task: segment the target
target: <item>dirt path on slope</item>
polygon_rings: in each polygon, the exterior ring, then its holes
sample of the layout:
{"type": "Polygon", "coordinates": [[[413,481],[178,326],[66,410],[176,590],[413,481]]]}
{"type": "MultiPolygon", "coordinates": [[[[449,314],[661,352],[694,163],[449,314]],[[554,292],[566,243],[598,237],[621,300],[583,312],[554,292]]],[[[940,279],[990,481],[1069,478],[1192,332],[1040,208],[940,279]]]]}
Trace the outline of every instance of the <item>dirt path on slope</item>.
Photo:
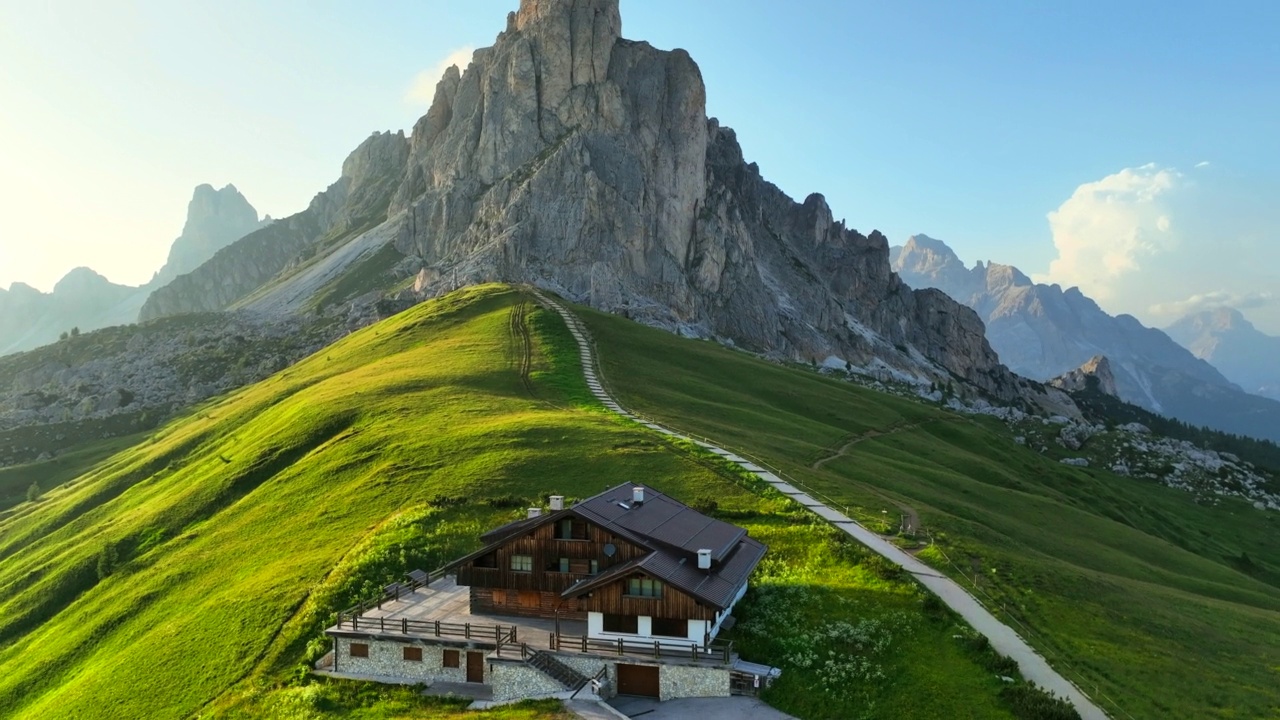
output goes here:
{"type": "Polygon", "coordinates": [[[531,379],[533,344],[527,321],[528,317],[529,305],[528,301],[522,300],[512,306],[509,316],[509,325],[508,329],[511,346],[512,363],[516,365],[520,380],[527,393],[532,397],[536,397],[531,379]]]}

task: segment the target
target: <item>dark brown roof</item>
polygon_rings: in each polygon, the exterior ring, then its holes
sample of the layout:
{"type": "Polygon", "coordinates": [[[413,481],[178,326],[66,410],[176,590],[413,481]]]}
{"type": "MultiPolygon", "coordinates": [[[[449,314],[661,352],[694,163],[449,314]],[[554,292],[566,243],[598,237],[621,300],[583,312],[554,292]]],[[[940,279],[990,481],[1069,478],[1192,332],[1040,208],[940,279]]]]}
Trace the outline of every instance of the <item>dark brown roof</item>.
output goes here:
{"type": "Polygon", "coordinates": [[[579,582],[564,592],[564,597],[575,597],[637,571],[658,578],[705,603],[723,609],[729,605],[767,551],[766,546],[748,536],[745,529],[704,515],[644,485],[644,502],[633,503],[633,484],[623,484],[561,510],[515,521],[482,534],[483,548],[448,564],[444,569],[455,567],[489,552],[511,537],[564,517],[577,516],[652,552],[579,582]],[[704,549],[711,551],[712,567],[707,570],[697,568],[697,552],[704,549]]]}
{"type": "Polygon", "coordinates": [[[735,549],[738,543],[747,534],[744,529],[704,515],[671,498],[645,486],[645,501],[637,506],[632,501],[633,484],[624,484],[574,505],[572,509],[580,515],[624,536],[636,536],[647,541],[660,543],[672,549],[696,554],[699,549],[711,549],[713,561],[719,562],[735,549]]]}

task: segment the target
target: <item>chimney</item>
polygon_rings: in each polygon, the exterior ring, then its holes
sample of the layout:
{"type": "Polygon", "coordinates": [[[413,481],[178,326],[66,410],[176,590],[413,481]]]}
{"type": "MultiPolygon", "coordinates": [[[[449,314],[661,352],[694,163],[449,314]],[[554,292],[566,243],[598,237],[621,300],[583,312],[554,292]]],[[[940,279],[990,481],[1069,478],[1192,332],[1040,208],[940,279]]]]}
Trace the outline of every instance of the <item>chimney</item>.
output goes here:
{"type": "Polygon", "coordinates": [[[710,570],[712,563],[712,550],[708,549],[698,549],[698,569],[710,570]]]}
{"type": "Polygon", "coordinates": [[[550,498],[550,509],[553,511],[559,511],[564,509],[564,496],[560,495],[552,495],[550,498]]]}
{"type": "Polygon", "coordinates": [[[633,505],[641,505],[645,500],[645,489],[641,486],[633,486],[633,505]]]}
{"type": "Polygon", "coordinates": [[[534,507],[530,507],[528,510],[527,518],[531,519],[533,518],[540,517],[542,513],[541,508],[534,507]]]}

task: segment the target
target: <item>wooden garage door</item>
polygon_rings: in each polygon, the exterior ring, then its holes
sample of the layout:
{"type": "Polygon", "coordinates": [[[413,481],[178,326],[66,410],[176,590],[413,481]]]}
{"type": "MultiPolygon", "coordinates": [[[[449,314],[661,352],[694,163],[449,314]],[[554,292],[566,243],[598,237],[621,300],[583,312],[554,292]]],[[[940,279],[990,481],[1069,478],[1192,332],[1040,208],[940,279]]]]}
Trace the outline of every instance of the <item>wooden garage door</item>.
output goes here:
{"type": "Polygon", "coordinates": [[[659,687],[659,666],[617,664],[618,694],[658,698],[660,694],[659,687]]]}

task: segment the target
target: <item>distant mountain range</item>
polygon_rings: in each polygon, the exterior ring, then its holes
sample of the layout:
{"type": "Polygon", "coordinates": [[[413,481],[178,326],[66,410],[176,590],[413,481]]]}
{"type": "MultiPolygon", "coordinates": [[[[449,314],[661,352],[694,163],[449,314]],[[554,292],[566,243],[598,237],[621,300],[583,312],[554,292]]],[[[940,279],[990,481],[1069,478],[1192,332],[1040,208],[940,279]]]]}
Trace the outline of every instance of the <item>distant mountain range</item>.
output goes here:
{"type": "Polygon", "coordinates": [[[199,266],[227,245],[270,222],[270,218],[259,219],[257,212],[233,185],[217,190],[207,184],[195,187],[182,233],[172,244],[167,262],[148,283],[137,287],[116,284],[87,267],[75,268],[57,283],[51,293],[44,293],[24,283],[14,283],[9,290],[0,289],[0,355],[27,350],[56,341],[62,333],[77,329],[84,331],[135,322],[144,303],[153,291],[199,266]]]}
{"type": "MultiPolygon", "coordinates": [[[[1108,357],[1119,398],[1158,413],[1232,433],[1280,441],[1280,402],[1247,393],[1206,360],[1198,357],[1160,330],[1147,327],[1130,315],[1111,316],[1076,288],[1064,290],[1058,285],[1037,284],[1014,266],[979,262],[968,268],[944,242],[918,234],[890,252],[892,267],[908,285],[918,288],[936,288],[975,310],[986,324],[986,336],[1004,363],[1016,372],[1043,382],[1072,371],[1099,355],[1108,357]]],[[[1241,355],[1265,360],[1267,354],[1251,355],[1247,349],[1241,355]]]]}
{"type": "Polygon", "coordinates": [[[1267,335],[1258,330],[1237,310],[1229,307],[1190,314],[1167,328],[1166,332],[1198,358],[1210,362],[1230,380],[1249,392],[1280,401],[1280,337],[1267,335]]]}

